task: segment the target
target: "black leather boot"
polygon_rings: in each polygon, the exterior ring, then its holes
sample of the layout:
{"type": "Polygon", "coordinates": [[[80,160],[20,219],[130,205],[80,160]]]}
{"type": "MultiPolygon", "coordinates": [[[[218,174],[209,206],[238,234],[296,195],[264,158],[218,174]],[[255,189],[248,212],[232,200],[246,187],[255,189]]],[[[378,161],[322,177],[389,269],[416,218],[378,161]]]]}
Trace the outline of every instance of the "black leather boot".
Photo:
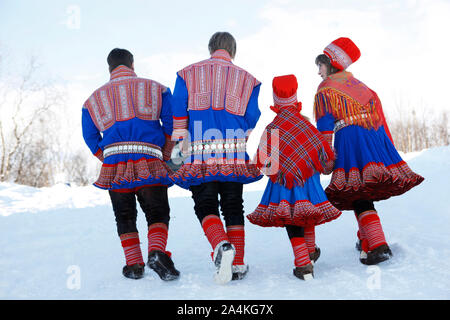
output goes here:
{"type": "Polygon", "coordinates": [[[148,261],[147,265],[153,270],[157,273],[162,280],[167,281],[175,280],[179,278],[180,272],[176,269],[172,260],[166,253],[158,250],[154,250],[149,253],[148,261]]]}

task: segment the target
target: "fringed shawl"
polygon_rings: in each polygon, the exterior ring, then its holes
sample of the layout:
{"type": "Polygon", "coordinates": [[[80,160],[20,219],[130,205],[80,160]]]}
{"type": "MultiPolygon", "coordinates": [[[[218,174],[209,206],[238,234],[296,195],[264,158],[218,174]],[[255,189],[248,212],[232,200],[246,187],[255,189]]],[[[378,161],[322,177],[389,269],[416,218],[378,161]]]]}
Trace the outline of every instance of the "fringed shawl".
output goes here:
{"type": "Polygon", "coordinates": [[[343,120],[348,124],[353,124],[361,126],[368,129],[374,128],[376,129],[385,122],[384,117],[382,113],[381,104],[376,94],[363,83],[354,77],[350,72],[344,71],[331,75],[320,84],[315,96],[314,107],[314,114],[317,121],[327,113],[332,114],[336,120],[343,120]]]}
{"type": "Polygon", "coordinates": [[[257,165],[274,183],[276,182],[290,189],[297,186],[303,186],[305,181],[317,172],[324,172],[325,166],[328,161],[334,160],[335,156],[329,145],[324,138],[315,127],[300,114],[295,106],[281,108],[280,111],[274,119],[266,128],[262,136],[257,153],[257,165]]]}

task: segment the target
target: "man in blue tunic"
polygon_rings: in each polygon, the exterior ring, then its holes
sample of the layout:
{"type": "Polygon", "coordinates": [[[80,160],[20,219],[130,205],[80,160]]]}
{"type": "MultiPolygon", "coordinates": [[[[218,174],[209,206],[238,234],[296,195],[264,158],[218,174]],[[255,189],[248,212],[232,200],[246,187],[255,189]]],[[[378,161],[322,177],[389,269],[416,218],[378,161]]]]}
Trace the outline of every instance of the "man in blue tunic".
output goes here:
{"type": "Polygon", "coordinates": [[[210,58],[190,65],[178,72],[173,96],[174,120],[173,139],[184,139],[184,152],[186,157],[184,163],[173,177],[174,182],[184,188],[191,190],[195,205],[194,210],[213,249],[212,257],[217,269],[215,280],[219,283],[226,283],[232,279],[242,279],[248,271],[248,266],[244,264],[244,247],[245,243],[243,197],[243,184],[259,180],[262,176],[259,170],[250,160],[246,150],[246,143],[251,130],[255,127],[260,115],[258,100],[260,82],[249,73],[231,62],[236,52],[236,42],[232,35],[226,32],[217,32],[211,38],[209,44],[210,58]],[[226,224],[226,233],[219,214],[219,205],[226,224]]]}
{"type": "Polygon", "coordinates": [[[136,222],[137,211],[136,206],[136,197],[146,217],[148,225],[148,265],[164,280],[173,280],[179,277],[179,272],[175,269],[170,252],[165,250],[167,242],[169,219],[168,187],[173,185],[169,177],[172,172],[165,162],[170,159],[173,144],[171,135],[173,130],[171,98],[170,89],[152,80],[137,77],[134,71],[133,55],[127,50],[115,48],[111,51],[107,59],[111,76],[110,81],[95,91],[84,103],[82,111],[82,126],[84,140],[91,151],[102,163],[100,175],[94,185],[102,189],[109,190],[116,221],[118,234],[125,254],[126,262],[122,272],[125,277],[136,279],[142,278],[144,273],[144,265],[136,222]]]}

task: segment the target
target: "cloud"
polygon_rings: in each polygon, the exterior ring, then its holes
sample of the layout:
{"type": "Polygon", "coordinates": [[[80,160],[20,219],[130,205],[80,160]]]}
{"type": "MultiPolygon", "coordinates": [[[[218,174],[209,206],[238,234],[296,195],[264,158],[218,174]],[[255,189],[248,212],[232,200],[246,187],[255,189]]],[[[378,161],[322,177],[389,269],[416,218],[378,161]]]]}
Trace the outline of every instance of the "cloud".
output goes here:
{"type": "MultiPolygon", "coordinates": [[[[254,146],[266,124],[275,116],[268,108],[272,103],[272,88],[271,83],[274,76],[293,73],[299,80],[298,98],[303,102],[304,114],[311,117],[314,94],[321,80],[317,73],[317,68],[314,64],[315,58],[329,42],[341,36],[351,37],[361,50],[363,56],[349,68],[354,75],[378,93],[382,101],[386,114],[395,116],[395,111],[400,102],[405,110],[415,107],[437,110],[450,110],[447,100],[443,98],[447,89],[449,69],[446,55],[450,50],[446,33],[450,28],[450,3],[441,0],[419,1],[379,1],[370,3],[357,1],[344,2],[322,1],[318,2],[302,1],[277,0],[268,2],[256,12],[261,22],[260,29],[237,39],[237,53],[235,63],[249,71],[262,82],[259,102],[262,113],[261,119],[251,138],[251,142],[254,146]]],[[[175,51],[169,51],[162,48],[156,53],[142,58],[136,58],[135,64],[137,75],[154,79],[173,89],[176,77],[176,72],[185,66],[208,57],[207,43],[203,46],[183,47],[175,51]]],[[[232,25],[234,20],[230,18],[228,22],[232,25]]]]}
{"type": "Polygon", "coordinates": [[[243,39],[239,39],[236,63],[248,69],[263,82],[260,104],[263,110],[271,103],[271,80],[275,75],[293,73],[299,78],[299,89],[298,96],[303,103],[305,115],[311,116],[313,100],[316,89],[321,80],[318,76],[314,60],[327,44],[341,36],[347,36],[354,40],[362,52],[361,59],[348,68],[354,75],[377,92],[382,100],[387,115],[394,116],[399,99],[404,102],[403,108],[426,108],[439,111],[450,110],[449,104],[442,96],[446,89],[449,66],[445,61],[445,55],[449,50],[450,43],[446,39],[446,30],[450,30],[450,2],[436,1],[416,1],[384,2],[363,6],[344,6],[330,7],[310,6],[306,8],[293,2],[287,4],[277,1],[270,3],[259,12],[265,26],[256,33],[243,39]]]}

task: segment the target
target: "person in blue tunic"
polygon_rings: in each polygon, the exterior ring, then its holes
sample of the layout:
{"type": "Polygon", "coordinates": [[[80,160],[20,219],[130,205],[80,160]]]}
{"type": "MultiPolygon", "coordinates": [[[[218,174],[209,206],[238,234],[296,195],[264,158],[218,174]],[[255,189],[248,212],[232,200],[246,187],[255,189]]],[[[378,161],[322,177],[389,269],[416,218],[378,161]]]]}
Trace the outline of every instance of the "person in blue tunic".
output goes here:
{"type": "Polygon", "coordinates": [[[292,246],[295,258],[294,262],[295,266],[293,272],[296,277],[303,280],[313,279],[313,263],[319,258],[320,250],[315,244],[314,227],[340,217],[341,212],[330,204],[320,183],[320,173],[326,173],[329,167],[333,162],[335,155],[327,142],[314,126],[301,113],[301,102],[297,102],[297,92],[298,84],[295,75],[278,76],[273,79],[273,88],[274,104],[271,108],[277,115],[264,131],[257,152],[257,164],[269,178],[268,182],[260,203],[253,213],[246,215],[250,222],[263,227],[285,227],[292,246]]]}
{"type": "Polygon", "coordinates": [[[246,151],[246,145],[250,132],[255,126],[260,116],[258,101],[260,82],[248,72],[232,63],[236,50],[236,42],[232,35],[227,32],[217,32],[211,37],[209,44],[210,58],[187,66],[178,72],[173,96],[174,124],[173,138],[183,140],[184,162],[172,177],[173,181],[181,187],[190,190],[195,204],[194,209],[213,251],[213,260],[217,267],[215,278],[218,283],[226,283],[232,279],[242,279],[249,268],[244,262],[244,249],[245,241],[243,199],[243,184],[254,182],[262,177],[258,168],[252,163],[246,151]],[[224,217],[227,231],[225,232],[219,213],[219,205],[224,217]]]}
{"type": "Polygon", "coordinates": [[[422,182],[424,178],[411,170],[406,162],[402,160],[395,147],[385,119],[380,100],[375,92],[353,76],[346,68],[361,57],[359,49],[349,38],[341,37],[328,45],[322,54],[316,58],[316,64],[319,68],[319,74],[323,80],[318,87],[314,103],[314,112],[318,128],[331,145],[334,137],[334,147],[337,155],[330,183],[325,191],[331,203],[340,210],[354,210],[359,226],[357,248],[361,250],[360,261],[364,264],[376,264],[390,258],[392,253],[387,243],[374,202],[387,199],[393,196],[401,195],[422,182]]]}
{"type": "Polygon", "coordinates": [[[82,109],[82,125],[83,137],[90,150],[102,163],[100,174],[94,185],[109,192],[116,220],[117,230],[124,251],[126,262],[122,272],[125,277],[136,279],[142,278],[144,273],[144,265],[136,222],[137,211],[136,206],[136,197],[145,214],[148,225],[148,265],[164,280],[173,280],[179,277],[179,272],[175,269],[170,252],[166,250],[170,210],[167,193],[168,189],[173,183],[170,179],[171,170],[165,163],[170,157],[174,143],[171,137],[173,128],[171,100],[172,96],[170,89],[153,80],[137,77],[134,71],[133,55],[127,50],[116,48],[111,51],[107,59],[111,76],[110,81],[95,91],[85,102],[82,109]]]}

